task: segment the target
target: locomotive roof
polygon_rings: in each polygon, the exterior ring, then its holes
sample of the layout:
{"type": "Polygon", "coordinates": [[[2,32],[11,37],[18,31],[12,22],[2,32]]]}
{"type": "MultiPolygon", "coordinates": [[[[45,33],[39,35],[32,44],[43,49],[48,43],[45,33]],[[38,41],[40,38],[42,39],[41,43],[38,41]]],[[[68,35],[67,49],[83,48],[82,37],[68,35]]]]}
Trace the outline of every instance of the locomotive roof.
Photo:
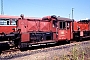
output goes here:
{"type": "Polygon", "coordinates": [[[57,17],[57,20],[66,21],[72,21],[72,19],[61,17],[57,17]]]}
{"type": "Polygon", "coordinates": [[[63,17],[58,16],[58,17],[54,15],[50,16],[46,16],[42,18],[46,20],[47,20],[51,18],[54,18],[61,21],[72,21],[72,19],[63,17]]]}

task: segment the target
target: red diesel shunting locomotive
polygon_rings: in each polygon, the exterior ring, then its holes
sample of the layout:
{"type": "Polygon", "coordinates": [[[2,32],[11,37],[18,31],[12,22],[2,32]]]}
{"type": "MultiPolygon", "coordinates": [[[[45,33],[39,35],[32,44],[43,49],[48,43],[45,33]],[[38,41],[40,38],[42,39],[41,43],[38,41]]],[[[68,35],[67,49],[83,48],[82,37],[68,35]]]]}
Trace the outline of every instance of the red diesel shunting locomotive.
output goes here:
{"type": "Polygon", "coordinates": [[[23,19],[18,19],[17,23],[17,27],[20,33],[20,39],[19,44],[20,42],[19,47],[24,48],[24,47],[28,47],[29,45],[36,44],[46,43],[46,44],[50,42],[67,41],[66,40],[68,41],[72,39],[73,38],[72,34],[73,36],[72,31],[72,20],[67,18],[58,17],[54,16],[47,16],[49,17],[44,17],[41,19],[27,19],[21,18],[23,19]]]}

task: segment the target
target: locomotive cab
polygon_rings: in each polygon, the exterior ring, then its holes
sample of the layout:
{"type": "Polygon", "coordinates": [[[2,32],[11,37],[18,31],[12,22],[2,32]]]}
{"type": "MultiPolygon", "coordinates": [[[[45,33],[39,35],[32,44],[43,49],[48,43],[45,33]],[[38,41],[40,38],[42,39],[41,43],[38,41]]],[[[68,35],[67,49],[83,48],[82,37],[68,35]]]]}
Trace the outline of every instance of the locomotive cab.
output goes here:
{"type": "Polygon", "coordinates": [[[63,18],[59,17],[58,22],[58,39],[59,41],[70,40],[71,39],[71,35],[72,27],[71,26],[72,20],[71,20],[67,18],[63,18]]]}

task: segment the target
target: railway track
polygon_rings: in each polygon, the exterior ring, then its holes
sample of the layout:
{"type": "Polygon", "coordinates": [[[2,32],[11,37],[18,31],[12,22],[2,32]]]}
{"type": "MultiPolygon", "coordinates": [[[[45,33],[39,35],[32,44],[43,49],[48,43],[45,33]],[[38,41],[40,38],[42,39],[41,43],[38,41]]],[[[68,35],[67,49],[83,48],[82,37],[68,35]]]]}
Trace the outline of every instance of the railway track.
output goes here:
{"type": "Polygon", "coordinates": [[[9,59],[19,57],[30,55],[38,53],[52,51],[52,50],[56,50],[60,49],[58,50],[63,49],[68,49],[73,47],[77,45],[86,45],[90,44],[90,40],[88,41],[79,42],[75,43],[76,42],[69,44],[68,44],[57,46],[46,48],[39,49],[31,50],[24,51],[22,52],[17,49],[15,50],[16,49],[12,49],[4,51],[3,52],[0,56],[0,59],[9,59]]]}
{"type": "Polygon", "coordinates": [[[9,53],[7,54],[13,53],[17,51],[21,51],[18,49],[13,48],[8,50],[2,51],[2,54],[6,54],[9,53]]]}
{"type": "MultiPolygon", "coordinates": [[[[25,49],[24,51],[27,50],[33,50],[38,49],[42,49],[55,46],[64,45],[65,43],[63,41],[61,45],[61,42],[58,43],[56,44],[57,43],[53,43],[41,44],[35,44],[37,45],[33,44],[32,46],[33,47],[29,46],[30,48],[25,49]]],[[[20,53],[20,50],[16,48],[11,47],[9,50],[6,50],[2,51],[1,55],[7,54],[11,54],[19,51],[20,53]]],[[[72,42],[70,43],[74,43],[76,42],[72,42]]]]}

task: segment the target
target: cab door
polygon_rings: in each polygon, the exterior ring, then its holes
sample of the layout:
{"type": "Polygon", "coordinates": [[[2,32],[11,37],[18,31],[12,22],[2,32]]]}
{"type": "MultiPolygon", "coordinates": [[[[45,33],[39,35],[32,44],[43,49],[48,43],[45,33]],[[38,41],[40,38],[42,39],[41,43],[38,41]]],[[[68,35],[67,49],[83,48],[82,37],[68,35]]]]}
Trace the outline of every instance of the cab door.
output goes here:
{"type": "Polygon", "coordinates": [[[59,21],[58,24],[58,28],[59,26],[58,31],[58,40],[70,40],[70,39],[71,35],[70,37],[71,34],[70,30],[71,32],[70,27],[70,22],[64,21],[59,21]]]}
{"type": "Polygon", "coordinates": [[[66,22],[66,36],[67,40],[70,40],[71,38],[72,33],[72,29],[71,22],[66,22]]]}

